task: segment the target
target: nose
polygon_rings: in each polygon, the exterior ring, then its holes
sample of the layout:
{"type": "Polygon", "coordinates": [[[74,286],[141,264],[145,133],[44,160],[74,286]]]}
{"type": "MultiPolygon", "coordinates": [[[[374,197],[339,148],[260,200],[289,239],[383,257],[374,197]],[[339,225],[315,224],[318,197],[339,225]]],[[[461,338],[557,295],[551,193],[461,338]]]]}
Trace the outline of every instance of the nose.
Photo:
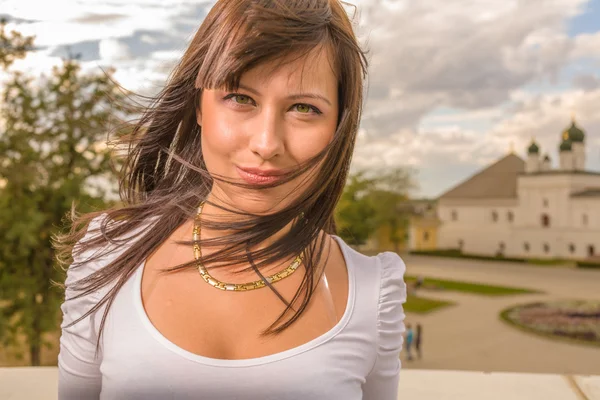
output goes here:
{"type": "Polygon", "coordinates": [[[264,110],[255,120],[256,124],[251,129],[251,134],[249,146],[251,151],[259,156],[264,160],[269,160],[284,153],[283,125],[280,117],[276,111],[264,110]]]}

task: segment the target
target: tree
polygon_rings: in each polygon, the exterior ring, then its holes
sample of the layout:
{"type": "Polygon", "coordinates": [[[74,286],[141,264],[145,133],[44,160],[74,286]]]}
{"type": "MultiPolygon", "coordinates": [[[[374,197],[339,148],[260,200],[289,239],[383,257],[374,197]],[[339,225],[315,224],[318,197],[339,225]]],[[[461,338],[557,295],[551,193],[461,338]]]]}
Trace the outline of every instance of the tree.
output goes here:
{"type": "Polygon", "coordinates": [[[398,168],[386,172],[374,171],[361,171],[350,175],[336,210],[336,222],[340,236],[348,243],[354,245],[363,245],[377,230],[385,227],[390,241],[395,246],[395,251],[399,251],[400,244],[406,239],[402,233],[406,231],[410,214],[409,192],[414,186],[411,172],[404,168],[398,168]]]}
{"type": "Polygon", "coordinates": [[[25,57],[26,53],[33,48],[33,37],[24,37],[18,32],[12,31],[8,34],[5,29],[7,21],[3,17],[0,21],[0,67],[6,69],[17,59],[25,57]]]}
{"type": "MultiPolygon", "coordinates": [[[[111,179],[110,152],[106,145],[108,125],[115,113],[126,113],[118,105],[123,96],[110,76],[112,71],[95,75],[82,73],[76,59],[67,59],[47,76],[35,80],[21,72],[6,69],[10,77],[5,85],[0,102],[0,344],[13,349],[23,338],[27,345],[31,365],[40,365],[40,349],[51,344],[43,341],[43,333],[56,331],[58,327],[60,305],[65,295],[51,286],[51,281],[63,282],[65,276],[56,265],[51,240],[52,235],[61,229],[64,216],[71,210],[72,202],[76,201],[83,212],[105,206],[106,191],[97,178],[111,179]]],[[[28,39],[15,35],[8,37],[0,24],[0,41],[5,51],[0,53],[0,65],[8,66],[32,45],[28,39]]],[[[15,350],[17,357],[24,356],[15,350]]]]}
{"type": "Polygon", "coordinates": [[[336,208],[335,218],[340,237],[349,244],[354,245],[363,245],[376,229],[375,220],[375,210],[372,205],[367,196],[374,184],[374,180],[366,177],[364,172],[359,172],[354,174],[350,175],[341,197],[336,208]]]}
{"type": "Polygon", "coordinates": [[[373,206],[375,210],[375,222],[378,227],[385,227],[387,232],[389,241],[394,245],[394,251],[399,252],[400,246],[405,240],[405,233],[408,227],[411,208],[409,194],[410,190],[414,188],[414,184],[411,171],[404,168],[397,168],[381,174],[380,174],[368,194],[367,199],[373,206]]]}

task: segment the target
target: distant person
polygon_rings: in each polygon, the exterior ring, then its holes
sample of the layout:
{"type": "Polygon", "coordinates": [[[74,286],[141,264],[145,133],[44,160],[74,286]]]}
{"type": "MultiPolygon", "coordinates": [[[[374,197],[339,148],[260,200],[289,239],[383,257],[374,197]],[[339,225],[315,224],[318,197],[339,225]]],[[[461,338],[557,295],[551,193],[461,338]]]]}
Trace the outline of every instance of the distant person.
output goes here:
{"type": "Polygon", "coordinates": [[[412,360],[412,346],[414,338],[414,332],[412,328],[411,324],[407,324],[406,327],[406,335],[405,339],[406,343],[406,348],[408,362],[412,360]]]}
{"type": "Polygon", "coordinates": [[[424,279],[423,276],[418,276],[416,280],[415,287],[415,289],[418,289],[422,287],[424,283],[424,279]]]}
{"type": "Polygon", "coordinates": [[[422,340],[422,328],[421,324],[417,324],[416,326],[415,343],[415,348],[417,355],[418,359],[422,358],[421,348],[422,340]]]}

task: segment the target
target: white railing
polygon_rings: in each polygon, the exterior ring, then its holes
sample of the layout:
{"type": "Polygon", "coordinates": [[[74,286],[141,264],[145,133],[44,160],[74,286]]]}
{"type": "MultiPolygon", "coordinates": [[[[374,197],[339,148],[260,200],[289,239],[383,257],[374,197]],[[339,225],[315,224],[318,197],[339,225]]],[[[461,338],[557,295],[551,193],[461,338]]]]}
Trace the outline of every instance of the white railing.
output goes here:
{"type": "MultiPolygon", "coordinates": [[[[555,400],[600,400],[600,376],[581,376],[516,373],[489,373],[468,371],[416,370],[402,370],[398,399],[407,400],[555,400]]],[[[0,400],[57,400],[57,369],[53,367],[23,367],[21,368],[0,368],[0,400]]]]}

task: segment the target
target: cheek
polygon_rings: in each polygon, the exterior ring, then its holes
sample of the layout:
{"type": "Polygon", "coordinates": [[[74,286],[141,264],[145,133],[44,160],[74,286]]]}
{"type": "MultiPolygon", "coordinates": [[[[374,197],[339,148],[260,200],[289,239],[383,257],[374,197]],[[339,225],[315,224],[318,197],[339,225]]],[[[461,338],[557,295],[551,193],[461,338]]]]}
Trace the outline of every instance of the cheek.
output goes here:
{"type": "Polygon", "coordinates": [[[333,139],[336,127],[336,121],[327,121],[321,125],[302,131],[293,132],[294,139],[288,142],[288,148],[294,159],[301,163],[315,156],[325,148],[333,139]]]}
{"type": "Polygon", "coordinates": [[[232,154],[237,151],[241,144],[240,136],[236,132],[235,125],[229,122],[225,116],[219,114],[218,108],[213,106],[210,102],[203,103],[202,134],[202,149],[204,158],[209,171],[219,172],[223,173],[223,169],[226,165],[232,154]]]}

